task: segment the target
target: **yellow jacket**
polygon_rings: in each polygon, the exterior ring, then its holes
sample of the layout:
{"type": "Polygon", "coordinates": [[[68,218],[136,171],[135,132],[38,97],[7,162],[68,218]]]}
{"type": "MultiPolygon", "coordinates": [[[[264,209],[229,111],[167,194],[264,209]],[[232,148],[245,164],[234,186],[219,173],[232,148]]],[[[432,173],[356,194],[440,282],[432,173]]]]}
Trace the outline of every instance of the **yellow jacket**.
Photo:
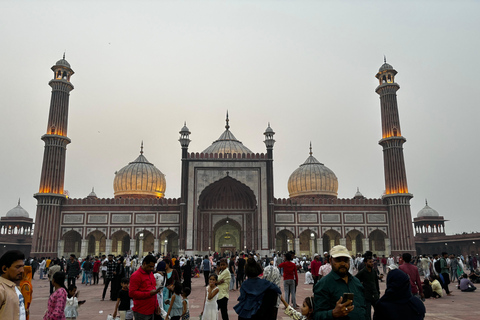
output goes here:
{"type": "Polygon", "coordinates": [[[0,319],[18,319],[20,315],[19,314],[20,311],[19,306],[19,300],[15,288],[15,283],[1,276],[0,277],[0,319]]]}

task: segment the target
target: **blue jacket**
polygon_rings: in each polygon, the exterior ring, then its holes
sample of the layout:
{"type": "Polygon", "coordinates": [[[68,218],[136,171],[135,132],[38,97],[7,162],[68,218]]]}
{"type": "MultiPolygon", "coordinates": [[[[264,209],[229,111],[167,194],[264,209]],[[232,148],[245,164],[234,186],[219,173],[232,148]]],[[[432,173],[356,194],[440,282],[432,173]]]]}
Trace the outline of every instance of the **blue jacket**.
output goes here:
{"type": "Polygon", "coordinates": [[[266,280],[257,277],[255,278],[248,278],[242,285],[240,291],[240,295],[238,299],[239,303],[234,306],[234,311],[235,310],[239,317],[246,318],[252,318],[253,315],[255,315],[262,305],[262,301],[265,294],[268,290],[272,290],[278,294],[281,294],[281,291],[278,286],[266,280]]]}

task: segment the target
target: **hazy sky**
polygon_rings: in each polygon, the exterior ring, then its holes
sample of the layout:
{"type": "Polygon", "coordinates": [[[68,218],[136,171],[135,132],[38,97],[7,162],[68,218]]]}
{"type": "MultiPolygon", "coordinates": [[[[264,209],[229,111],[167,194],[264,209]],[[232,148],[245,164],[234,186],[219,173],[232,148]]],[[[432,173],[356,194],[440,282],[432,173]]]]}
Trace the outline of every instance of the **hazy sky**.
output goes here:
{"type": "Polygon", "coordinates": [[[31,217],[35,216],[36,202],[32,195],[38,191],[44,143],[39,139],[46,131],[53,73],[50,69],[66,50],[66,57],[75,72],[71,80],[76,88],[71,92],[68,134],[73,143],[68,144],[65,188],[73,198],[85,198],[94,186],[98,197],[112,198],[114,173],[136,158],[143,139],[145,156],[167,176],[166,197],[180,197],[181,151],[178,132],[186,121],[192,135],[189,151],[201,152],[220,136],[224,129],[225,112],[229,110],[231,130],[238,139],[254,152],[265,152],[263,133],[269,121],[275,132],[274,164],[275,198],[288,197],[287,178],[308,156],[310,140],[316,158],[336,173],[339,181],[339,197],[352,198],[358,188],[368,198],[380,198],[384,189],[382,148],[378,144],[381,134],[379,97],[374,91],[378,83],[374,76],[382,64],[384,54],[398,72],[396,79],[401,88],[397,93],[402,132],[407,140],[404,149],[413,218],[426,202],[447,219],[446,233],[480,231],[480,216],[477,204],[480,195],[479,142],[478,138],[480,74],[480,2],[470,1],[318,1],[243,1],[0,1],[1,74],[0,79],[0,132],[2,137],[0,217],[16,205],[18,198],[31,217]]]}

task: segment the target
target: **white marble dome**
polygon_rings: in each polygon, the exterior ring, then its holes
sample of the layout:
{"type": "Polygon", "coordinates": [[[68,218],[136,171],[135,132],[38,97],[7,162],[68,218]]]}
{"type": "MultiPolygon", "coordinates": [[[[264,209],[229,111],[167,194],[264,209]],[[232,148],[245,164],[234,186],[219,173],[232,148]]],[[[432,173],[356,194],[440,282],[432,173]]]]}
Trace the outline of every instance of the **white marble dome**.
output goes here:
{"type": "Polygon", "coordinates": [[[7,212],[6,217],[14,217],[29,218],[29,215],[27,211],[21,207],[20,202],[20,200],[19,199],[18,205],[12,209],[7,212]]]}
{"type": "Polygon", "coordinates": [[[418,218],[425,217],[439,217],[439,213],[435,210],[429,206],[427,201],[425,207],[418,212],[417,216],[418,218]]]}
{"type": "Polygon", "coordinates": [[[241,153],[249,154],[254,153],[250,149],[243,145],[243,143],[236,139],[236,138],[233,134],[229,129],[230,128],[229,124],[228,113],[227,115],[226,124],[225,129],[226,129],[218,139],[212,143],[209,147],[202,151],[205,154],[215,153],[220,154],[236,154],[241,153]]]}

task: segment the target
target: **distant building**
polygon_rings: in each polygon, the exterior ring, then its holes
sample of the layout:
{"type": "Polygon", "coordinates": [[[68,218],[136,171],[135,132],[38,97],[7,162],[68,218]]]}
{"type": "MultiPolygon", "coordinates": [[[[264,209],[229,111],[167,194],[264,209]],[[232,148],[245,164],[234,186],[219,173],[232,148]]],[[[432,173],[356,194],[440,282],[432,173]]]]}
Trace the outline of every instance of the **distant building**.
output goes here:
{"type": "Polygon", "coordinates": [[[266,151],[260,153],[252,151],[236,138],[230,129],[228,113],[225,128],[219,138],[201,152],[190,152],[189,147],[191,133],[185,124],[180,132],[182,170],[180,198],[165,199],[166,179],[162,172],[145,158],[142,145],[139,156],[114,175],[114,198],[98,199],[93,190],[86,198],[73,199],[66,196],[63,186],[66,161],[66,147],[70,142],[67,133],[69,93],[73,88],[70,79],[74,72],[64,57],[52,67],[55,76],[50,82],[52,93],[47,129],[42,139],[45,143],[43,164],[39,192],[34,195],[38,202],[32,254],[39,256],[76,254],[82,256],[107,252],[118,254],[129,252],[142,255],[152,251],[185,254],[216,252],[227,253],[255,250],[262,254],[290,250],[309,255],[325,251],[338,244],[346,245],[352,254],[371,250],[379,254],[415,252],[410,206],[411,195],[408,191],[403,154],[403,145],[406,140],[401,134],[396,95],[399,85],[393,81],[397,72],[386,61],[375,76],[380,81],[376,91],[379,95],[382,121],[382,136],[379,142],[383,149],[385,181],[385,193],[382,198],[366,199],[358,189],[353,198],[337,199],[338,181],[335,173],[315,158],[311,148],[304,163],[292,173],[288,181],[289,199],[274,198],[274,132],[269,124],[263,134],[266,151]]]}
{"type": "MultiPolygon", "coordinates": [[[[415,240],[417,253],[422,254],[441,254],[441,252],[446,252],[455,254],[472,255],[478,255],[480,246],[480,234],[479,232],[450,235],[445,235],[445,222],[448,221],[435,210],[430,207],[426,201],[425,207],[419,211],[416,218],[414,218],[415,240]]],[[[465,225],[467,228],[468,222],[467,220],[465,225]]]]}
{"type": "Polygon", "coordinates": [[[20,206],[20,199],[16,207],[8,211],[5,217],[0,218],[0,257],[7,251],[12,250],[20,250],[28,257],[30,254],[32,243],[33,223],[33,219],[29,217],[29,215],[27,211],[20,206]]]}

